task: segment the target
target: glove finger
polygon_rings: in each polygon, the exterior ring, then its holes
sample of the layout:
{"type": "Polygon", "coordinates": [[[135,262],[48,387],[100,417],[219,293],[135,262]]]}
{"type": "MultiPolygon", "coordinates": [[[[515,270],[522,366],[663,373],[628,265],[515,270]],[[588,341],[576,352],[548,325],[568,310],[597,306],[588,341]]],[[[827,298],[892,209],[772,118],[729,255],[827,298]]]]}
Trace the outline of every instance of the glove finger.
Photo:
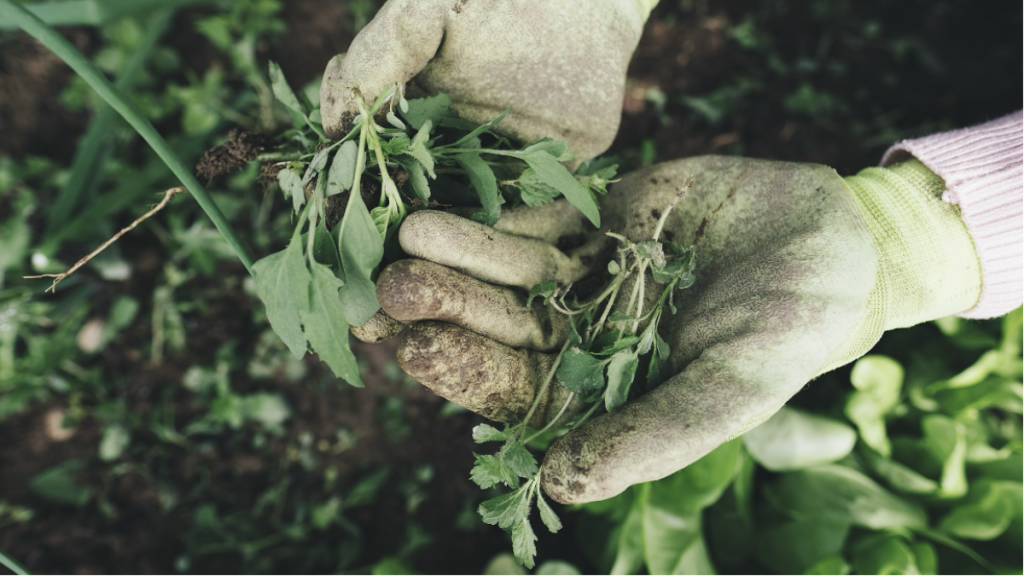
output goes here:
{"type": "Polygon", "coordinates": [[[552,245],[539,239],[516,236],[455,215],[441,212],[424,210],[410,215],[399,230],[399,240],[403,249],[410,255],[435,262],[463,272],[482,281],[528,289],[539,283],[554,280],[560,284],[573,283],[586,275],[598,264],[600,254],[609,244],[603,235],[598,235],[568,255],[552,245]]]}
{"type": "MultiPolygon", "coordinates": [[[[460,327],[439,322],[427,321],[414,325],[402,337],[396,352],[397,361],[404,371],[437,394],[472,411],[499,422],[520,422],[525,418],[552,365],[554,355],[515,349],[460,327]]],[[[580,409],[580,403],[563,387],[552,383],[540,400],[529,425],[535,427],[544,426],[562,410],[562,423],[580,409]],[[561,410],[568,400],[569,406],[561,410]]]]}
{"type": "Polygon", "coordinates": [[[359,326],[351,326],[350,331],[356,338],[364,342],[371,343],[377,343],[391,338],[397,335],[406,328],[406,325],[388,314],[383,309],[379,309],[367,322],[359,326]]]}
{"type": "Polygon", "coordinates": [[[385,90],[396,84],[403,85],[419,72],[433,57],[442,41],[447,11],[438,2],[417,0],[389,0],[379,11],[372,21],[363,28],[352,42],[347,53],[334,56],[326,67],[320,90],[322,124],[328,137],[336,139],[344,135],[358,111],[351,91],[356,87],[368,104],[385,90]]]}
{"type": "Polygon", "coordinates": [[[408,323],[423,320],[438,320],[458,325],[512,347],[546,351],[557,349],[566,338],[568,331],[568,318],[537,300],[534,307],[526,307],[526,298],[514,290],[485,283],[446,267],[426,260],[408,259],[393,263],[380,273],[377,283],[378,300],[389,315],[399,321],[408,323]]]}

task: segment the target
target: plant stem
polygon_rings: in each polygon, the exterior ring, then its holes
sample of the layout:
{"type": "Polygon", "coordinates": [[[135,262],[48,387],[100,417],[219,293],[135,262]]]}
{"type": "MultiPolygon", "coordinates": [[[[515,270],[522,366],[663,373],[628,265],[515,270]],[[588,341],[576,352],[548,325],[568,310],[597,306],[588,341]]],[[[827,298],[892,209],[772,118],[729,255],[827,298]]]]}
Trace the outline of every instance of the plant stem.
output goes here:
{"type": "Polygon", "coordinates": [[[531,407],[523,421],[523,433],[520,439],[525,435],[525,430],[538,407],[542,398],[547,392],[554,377],[561,360],[569,346],[569,340],[567,339],[555,359],[540,389],[536,393],[531,407]]]}
{"type": "Polygon", "coordinates": [[[250,273],[252,273],[253,258],[231,227],[223,213],[192,173],[176,155],[152,125],[98,69],[67,40],[23,7],[8,0],[0,0],[0,20],[9,20],[40,42],[65,62],[138,132],[174,174],[177,179],[186,187],[209,217],[250,273]]]}

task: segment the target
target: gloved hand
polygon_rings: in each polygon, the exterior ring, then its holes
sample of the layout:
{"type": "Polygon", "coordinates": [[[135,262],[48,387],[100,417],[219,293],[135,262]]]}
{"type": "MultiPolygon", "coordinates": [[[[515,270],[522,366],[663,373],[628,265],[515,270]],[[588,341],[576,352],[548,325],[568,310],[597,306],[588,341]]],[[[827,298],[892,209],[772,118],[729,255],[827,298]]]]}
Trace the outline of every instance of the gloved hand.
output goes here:
{"type": "MultiPolygon", "coordinates": [[[[945,183],[914,159],[887,169],[872,168],[844,180],[828,167],[724,157],[701,157],[662,164],[624,177],[602,201],[607,226],[636,242],[650,239],[659,216],[688,177],[694,182],[667,219],[662,237],[696,249],[695,284],[676,295],[677,314],[666,312],[658,330],[670,346],[671,377],[660,386],[554,441],[542,464],[542,486],[553,499],[569,504],[613,497],[631,484],[663,478],[768,418],[815,376],[862,356],[887,330],[970,309],[980,294],[981,274],[973,244],[954,206],[940,200],[945,183]]],[[[400,261],[381,272],[377,294],[385,310],[399,320],[417,323],[403,335],[398,351],[399,364],[413,377],[445,397],[499,421],[522,419],[565,331],[565,318],[543,306],[525,307],[521,290],[550,278],[566,284],[606,265],[600,231],[577,250],[565,254],[553,245],[558,237],[583,232],[582,216],[558,202],[539,208],[507,211],[494,229],[448,214],[425,210],[409,216],[399,233],[402,246],[414,259],[400,261]]],[[[541,423],[560,407],[566,391],[557,385],[539,409],[541,423]]],[[[652,302],[660,288],[648,276],[646,297],[652,302]]]]}
{"type": "Polygon", "coordinates": [[[464,118],[482,125],[512,105],[512,111],[498,127],[508,137],[527,142],[546,137],[568,140],[570,150],[580,162],[601,153],[610,145],[618,128],[628,63],[639,40],[644,23],[656,0],[512,0],[390,0],[354,39],[347,54],[338,55],[328,63],[321,86],[321,116],[328,137],[337,138],[358,111],[352,99],[352,89],[357,87],[368,102],[396,83],[403,86],[410,81],[410,96],[443,92],[451,97],[452,107],[464,118]]]}

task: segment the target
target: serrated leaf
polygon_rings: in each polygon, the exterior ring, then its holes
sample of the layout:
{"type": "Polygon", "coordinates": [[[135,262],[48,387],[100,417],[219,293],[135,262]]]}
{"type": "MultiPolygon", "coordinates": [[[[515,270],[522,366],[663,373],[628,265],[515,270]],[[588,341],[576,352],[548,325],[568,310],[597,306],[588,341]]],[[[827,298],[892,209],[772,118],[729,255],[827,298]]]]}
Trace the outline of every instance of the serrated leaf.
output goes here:
{"type": "Polygon", "coordinates": [[[310,293],[309,308],[302,311],[301,315],[305,328],[305,333],[314,351],[332,370],[336,376],[357,387],[364,387],[358,365],[349,345],[349,327],[338,291],[343,284],[326,265],[314,262],[312,266],[312,280],[310,284],[310,293]]]}
{"type": "Polygon", "coordinates": [[[527,484],[512,492],[482,502],[478,509],[482,519],[485,523],[498,526],[504,529],[510,529],[517,521],[526,519],[528,515],[527,493],[531,486],[527,484]]]}
{"type": "Polygon", "coordinates": [[[303,182],[301,177],[290,169],[286,168],[278,172],[277,179],[285,198],[291,198],[293,203],[293,210],[297,213],[301,211],[302,207],[305,203],[305,194],[303,182]]]}
{"type": "Polygon", "coordinates": [[[515,523],[512,527],[513,552],[517,560],[531,570],[535,564],[536,549],[535,544],[537,538],[530,525],[528,519],[524,518],[515,523]]]}
{"type": "Polygon", "coordinates": [[[379,206],[370,211],[370,215],[377,230],[382,239],[386,238],[386,232],[391,219],[391,211],[386,207],[379,206]]]}
{"type": "Polygon", "coordinates": [[[473,188],[477,191],[483,210],[480,221],[492,227],[497,221],[500,215],[500,207],[502,200],[498,194],[497,181],[492,170],[478,154],[470,153],[456,154],[453,159],[465,170],[473,188]]]}
{"type": "Polygon", "coordinates": [[[625,403],[638,366],[638,356],[633,350],[623,350],[613,355],[607,367],[607,386],[604,396],[606,410],[610,412],[625,403]]]}
{"type": "Polygon", "coordinates": [[[505,441],[507,438],[506,433],[486,424],[479,424],[472,429],[472,437],[476,443],[483,443],[493,441],[505,441]]]}
{"type": "Polygon", "coordinates": [[[593,193],[579,182],[559,161],[556,157],[545,150],[537,148],[512,155],[526,161],[530,168],[534,170],[539,179],[549,186],[558,190],[571,204],[582,212],[596,227],[600,227],[600,220],[599,207],[593,193]]]}
{"type": "Polygon", "coordinates": [[[301,311],[307,309],[309,305],[308,288],[311,276],[307,268],[298,234],[294,234],[286,249],[270,255],[256,262],[253,266],[254,278],[259,296],[267,308],[267,316],[271,326],[297,359],[301,359],[306,351],[306,340],[302,330],[301,311]]]}
{"type": "Polygon", "coordinates": [[[549,185],[531,168],[526,168],[517,180],[520,191],[520,196],[524,203],[530,206],[537,206],[551,202],[560,195],[560,191],[549,185]]]}
{"type": "Polygon", "coordinates": [[[595,392],[600,390],[604,385],[604,367],[600,361],[589,353],[573,346],[566,351],[556,373],[556,377],[571,391],[585,399],[595,392]]]}
{"type": "Polygon", "coordinates": [[[475,465],[471,472],[471,480],[483,489],[487,489],[499,484],[504,484],[514,488],[518,487],[518,479],[501,461],[498,457],[490,455],[476,455],[475,465]]]}
{"type": "Polygon", "coordinates": [[[349,140],[340,145],[328,172],[326,195],[328,197],[335,195],[352,188],[356,175],[356,164],[358,149],[356,142],[349,140]]]}
{"type": "Polygon", "coordinates": [[[306,117],[308,113],[295,95],[285,78],[279,66],[276,62],[270,61],[268,65],[272,91],[276,98],[284,105],[291,110],[303,117],[306,117]]]}
{"type": "Polygon", "coordinates": [[[556,533],[563,527],[557,515],[543,497],[543,495],[538,492],[537,497],[537,505],[540,515],[541,520],[551,533],[556,533]]]}
{"type": "Polygon", "coordinates": [[[449,109],[450,103],[450,99],[444,92],[437,95],[419,99],[407,100],[407,110],[401,110],[402,116],[413,129],[419,130],[425,122],[429,121],[436,125],[441,119],[452,115],[449,109]]]}
{"type": "Polygon", "coordinates": [[[523,478],[531,478],[537,473],[538,468],[536,459],[523,444],[517,443],[511,441],[502,452],[500,457],[504,465],[508,467],[513,473],[523,478]]]}
{"type": "Polygon", "coordinates": [[[361,325],[371,318],[380,307],[376,294],[376,288],[370,276],[383,257],[383,239],[374,220],[371,216],[357,190],[353,189],[340,225],[339,238],[339,247],[344,275],[344,284],[340,291],[346,321],[352,325],[361,325]]]}

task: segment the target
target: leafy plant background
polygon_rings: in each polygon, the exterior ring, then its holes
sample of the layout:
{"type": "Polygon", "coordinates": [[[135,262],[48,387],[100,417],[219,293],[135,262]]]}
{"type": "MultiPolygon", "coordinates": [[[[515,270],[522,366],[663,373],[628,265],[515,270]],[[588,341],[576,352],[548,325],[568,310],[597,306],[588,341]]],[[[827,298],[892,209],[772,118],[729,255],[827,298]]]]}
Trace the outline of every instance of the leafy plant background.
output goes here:
{"type": "MultiPolygon", "coordinates": [[[[0,31],[0,549],[36,572],[261,572],[300,571],[447,572],[510,571],[507,536],[478,520],[470,429],[482,420],[438,399],[401,375],[386,346],[355,346],[366,389],[350,390],[313,359],[296,362],[271,331],[244,269],[194,203],[182,197],[48,295],[21,275],[61,271],[155,203],[159,191],[175,185],[164,165],[53,56],[19,32],[0,31]]],[[[888,334],[869,358],[816,380],[771,422],[664,481],[638,486],[609,501],[559,511],[566,529],[538,541],[538,571],[765,572],[950,573],[1021,570],[1021,319],[1019,311],[1001,320],[968,323],[950,319],[888,334]]],[[[663,1],[651,18],[630,69],[622,129],[611,151],[632,166],[708,152],[827,163],[845,174],[876,163],[887,144],[902,138],[978,122],[1019,108],[1017,80],[1004,71],[1020,69],[1019,5],[997,19],[970,2],[747,2],[663,1]]],[[[180,156],[192,162],[235,126],[274,134],[293,121],[275,102],[265,72],[271,58],[314,100],[322,67],[375,12],[375,2],[239,0],[196,2],[119,14],[60,30],[131,94],[180,156]]],[[[264,193],[254,166],[211,187],[212,194],[255,254],[264,255],[285,244],[293,225],[277,192],[264,193]]]]}

